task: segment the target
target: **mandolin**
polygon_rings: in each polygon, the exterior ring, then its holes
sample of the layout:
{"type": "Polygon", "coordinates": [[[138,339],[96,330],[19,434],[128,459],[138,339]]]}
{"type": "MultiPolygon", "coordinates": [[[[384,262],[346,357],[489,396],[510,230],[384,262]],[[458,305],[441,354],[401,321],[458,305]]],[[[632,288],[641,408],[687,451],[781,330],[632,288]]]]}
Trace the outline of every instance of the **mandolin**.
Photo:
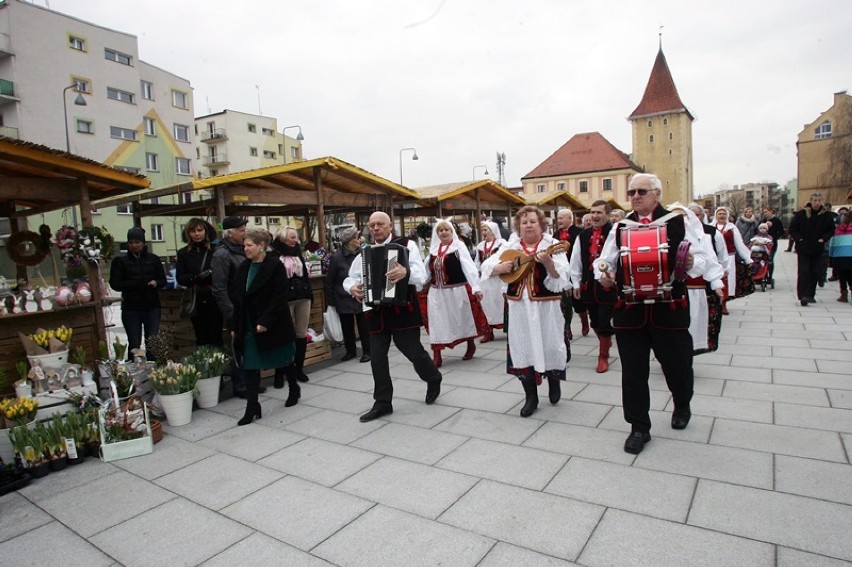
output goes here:
{"type": "MultiPolygon", "coordinates": [[[[502,281],[508,284],[513,283],[525,276],[529,268],[535,260],[535,254],[527,254],[520,250],[510,249],[503,252],[500,257],[500,262],[512,262],[512,271],[499,276],[502,281]]],[[[561,241],[548,247],[545,252],[549,255],[567,251],[570,247],[570,243],[565,241],[561,241]]]]}

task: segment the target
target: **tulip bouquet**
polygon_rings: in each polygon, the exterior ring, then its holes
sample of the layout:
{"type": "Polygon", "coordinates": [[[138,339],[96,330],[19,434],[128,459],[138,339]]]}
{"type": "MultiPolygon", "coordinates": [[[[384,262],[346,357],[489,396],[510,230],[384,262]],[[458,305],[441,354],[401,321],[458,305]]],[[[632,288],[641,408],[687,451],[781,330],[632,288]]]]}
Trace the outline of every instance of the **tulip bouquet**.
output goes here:
{"type": "Polygon", "coordinates": [[[172,395],[195,391],[197,382],[201,377],[201,372],[197,369],[195,365],[187,363],[176,363],[172,361],[168,361],[165,366],[161,366],[153,369],[149,375],[149,379],[156,392],[161,395],[172,395]]]}

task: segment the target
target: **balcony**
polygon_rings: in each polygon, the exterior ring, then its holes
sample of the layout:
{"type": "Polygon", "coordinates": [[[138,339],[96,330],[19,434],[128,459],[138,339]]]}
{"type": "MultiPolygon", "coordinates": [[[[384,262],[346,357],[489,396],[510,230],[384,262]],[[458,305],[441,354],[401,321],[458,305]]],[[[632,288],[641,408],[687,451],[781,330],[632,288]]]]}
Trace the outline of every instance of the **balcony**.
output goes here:
{"type": "Polygon", "coordinates": [[[9,34],[4,33],[0,33],[0,58],[8,57],[14,55],[14,53],[11,48],[11,43],[9,34]]]}
{"type": "Polygon", "coordinates": [[[201,142],[206,143],[217,143],[228,139],[225,129],[219,128],[211,131],[209,130],[201,132],[201,142]]]}
{"type": "Polygon", "coordinates": [[[221,153],[216,155],[212,155],[202,156],[202,165],[207,166],[226,165],[230,163],[228,159],[226,154],[221,153]]]}
{"type": "Polygon", "coordinates": [[[18,129],[13,127],[5,126],[0,126],[0,136],[1,136],[13,139],[19,139],[18,129]]]}
{"type": "Polygon", "coordinates": [[[15,96],[14,89],[14,82],[3,79],[0,79],[0,106],[21,101],[18,97],[15,96]]]}

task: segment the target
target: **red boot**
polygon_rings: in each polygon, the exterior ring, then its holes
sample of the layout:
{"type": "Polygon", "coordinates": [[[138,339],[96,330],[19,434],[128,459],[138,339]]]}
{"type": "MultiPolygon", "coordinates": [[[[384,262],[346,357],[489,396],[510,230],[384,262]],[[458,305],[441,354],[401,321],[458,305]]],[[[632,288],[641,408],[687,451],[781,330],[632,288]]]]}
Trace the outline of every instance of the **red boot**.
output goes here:
{"type": "Polygon", "coordinates": [[[725,315],[729,315],[729,312],[727,308],[727,300],[724,300],[722,304],[722,314],[725,315]]]}
{"type": "Polygon", "coordinates": [[[467,344],[467,349],[465,354],[461,360],[468,360],[472,359],[474,355],[476,350],[476,346],[474,340],[475,339],[468,339],[467,344]]]}
{"type": "Polygon", "coordinates": [[[485,335],[484,335],[480,341],[481,344],[484,344],[490,342],[494,340],[494,337],[493,330],[489,330],[489,332],[485,335]]]}
{"type": "Polygon", "coordinates": [[[612,344],[612,336],[599,336],[599,340],[600,346],[599,351],[598,364],[596,370],[597,373],[603,373],[608,371],[609,366],[608,361],[610,348],[612,344]]]}
{"type": "Polygon", "coordinates": [[[590,333],[589,318],[588,312],[580,313],[581,322],[582,326],[582,336],[586,336],[590,333]]]}
{"type": "Polygon", "coordinates": [[[441,347],[432,347],[433,353],[433,362],[437,369],[442,366],[442,362],[441,347]]]}

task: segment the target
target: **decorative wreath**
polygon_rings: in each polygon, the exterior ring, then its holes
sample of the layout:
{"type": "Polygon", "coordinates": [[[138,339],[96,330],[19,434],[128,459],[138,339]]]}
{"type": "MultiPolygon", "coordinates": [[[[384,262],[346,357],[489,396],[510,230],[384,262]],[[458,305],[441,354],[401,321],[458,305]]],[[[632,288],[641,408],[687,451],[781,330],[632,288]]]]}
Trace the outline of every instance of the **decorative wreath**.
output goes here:
{"type": "Polygon", "coordinates": [[[7,253],[12,261],[17,265],[30,266],[35,266],[39,264],[46,258],[48,251],[43,248],[41,235],[32,231],[21,231],[12,235],[8,240],[6,246],[7,253]],[[31,251],[28,255],[23,251],[31,251]]]}
{"type": "Polygon", "coordinates": [[[86,227],[79,230],[73,227],[65,225],[57,231],[55,239],[61,255],[66,266],[79,266],[83,260],[95,262],[101,259],[106,261],[110,260],[113,254],[115,241],[111,234],[103,227],[86,227]]]}

